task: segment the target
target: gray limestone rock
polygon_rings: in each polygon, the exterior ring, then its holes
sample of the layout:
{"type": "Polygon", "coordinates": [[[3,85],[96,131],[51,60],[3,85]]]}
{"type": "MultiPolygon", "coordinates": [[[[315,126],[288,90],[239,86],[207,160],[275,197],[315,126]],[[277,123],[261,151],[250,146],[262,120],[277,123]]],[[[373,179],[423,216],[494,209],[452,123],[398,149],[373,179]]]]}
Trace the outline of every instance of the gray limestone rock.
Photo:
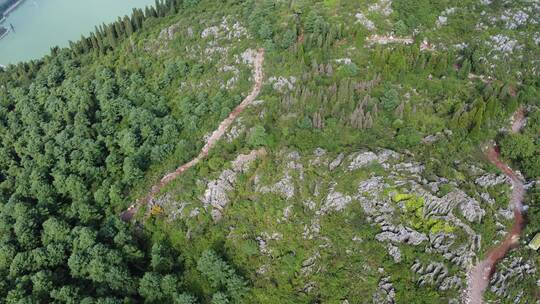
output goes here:
{"type": "Polygon", "coordinates": [[[395,289],[390,281],[390,277],[384,277],[386,278],[382,278],[378,285],[378,290],[373,294],[372,299],[374,304],[394,304],[395,302],[395,289]]]}
{"type": "Polygon", "coordinates": [[[252,162],[267,152],[263,149],[259,149],[251,152],[245,155],[241,154],[232,162],[232,169],[227,169],[222,172],[218,178],[207,183],[207,187],[201,200],[203,203],[205,209],[211,208],[211,214],[213,219],[217,221],[221,218],[223,210],[229,203],[228,192],[232,191],[237,178],[237,173],[246,172],[252,162]]]}
{"type": "Polygon", "coordinates": [[[357,153],[351,156],[352,159],[348,167],[350,171],[358,169],[378,160],[378,156],[374,153],[370,151],[365,152],[357,153]]]}
{"type": "Polygon", "coordinates": [[[510,295],[509,290],[510,288],[514,289],[520,287],[519,281],[529,277],[536,272],[536,268],[533,262],[526,260],[522,257],[512,257],[512,258],[504,260],[498,264],[497,270],[491,279],[490,284],[490,290],[498,296],[506,298],[510,295]]]}
{"type": "Polygon", "coordinates": [[[287,77],[279,76],[277,77],[273,76],[268,79],[269,84],[270,83],[271,83],[273,88],[277,91],[282,93],[290,91],[292,91],[295,87],[296,81],[297,83],[297,78],[293,76],[287,77]]]}
{"type": "Polygon", "coordinates": [[[400,263],[401,261],[401,252],[399,248],[398,247],[391,244],[388,244],[387,247],[389,255],[392,257],[395,263],[400,263]]]}
{"type": "Polygon", "coordinates": [[[497,34],[490,37],[490,46],[491,46],[493,50],[506,54],[510,54],[514,52],[514,50],[522,48],[521,47],[517,40],[511,38],[507,36],[501,34],[497,34]]]}
{"type": "Polygon", "coordinates": [[[356,22],[361,24],[367,29],[371,31],[376,29],[375,24],[370,20],[361,12],[355,14],[355,18],[358,20],[356,22]]]}
{"type": "Polygon", "coordinates": [[[329,168],[332,172],[334,170],[339,166],[340,166],[345,156],[343,153],[341,153],[329,164],[329,168]]]}
{"type": "Polygon", "coordinates": [[[370,151],[355,153],[349,157],[350,161],[348,168],[350,171],[362,168],[374,162],[381,164],[383,168],[388,169],[390,168],[388,161],[397,159],[401,156],[399,154],[393,151],[384,149],[379,151],[376,153],[370,151]]]}
{"type": "Polygon", "coordinates": [[[229,199],[227,193],[228,192],[234,190],[232,185],[236,179],[236,173],[231,170],[224,170],[220,176],[217,180],[210,181],[207,186],[207,188],[202,199],[205,208],[211,207],[214,220],[219,220],[221,216],[221,210],[229,203],[229,199]]]}
{"type": "Polygon", "coordinates": [[[280,195],[286,199],[290,199],[294,197],[295,193],[295,187],[293,178],[293,174],[298,174],[300,180],[303,180],[304,176],[304,170],[303,166],[299,161],[301,157],[299,153],[295,151],[288,153],[284,155],[287,162],[285,170],[284,175],[276,184],[269,186],[260,186],[257,178],[255,182],[256,184],[257,191],[263,193],[275,193],[280,195]]]}
{"type": "Polygon", "coordinates": [[[319,166],[317,165],[322,165],[326,166],[327,164],[326,157],[327,151],[321,148],[316,148],[313,153],[314,154],[314,158],[310,160],[309,164],[319,166]]]}
{"type": "Polygon", "coordinates": [[[418,191],[424,199],[426,206],[424,212],[427,215],[445,215],[452,211],[454,208],[458,208],[459,210],[466,219],[471,222],[480,222],[486,212],[480,207],[480,203],[466,194],[466,193],[459,189],[455,189],[441,198],[435,196],[419,187],[415,187],[415,191],[418,191]]]}
{"type": "Polygon", "coordinates": [[[173,40],[174,36],[180,29],[180,24],[175,24],[163,29],[158,36],[160,40],[169,40],[169,41],[173,40]]]}
{"type": "Polygon", "coordinates": [[[443,281],[448,275],[448,271],[447,267],[443,264],[439,262],[434,262],[429,264],[425,268],[421,267],[420,270],[422,271],[417,273],[421,274],[417,281],[420,286],[427,285],[431,285],[440,286],[443,281]]]}
{"type": "Polygon", "coordinates": [[[271,186],[263,186],[258,189],[259,192],[264,193],[276,193],[287,199],[291,199],[294,196],[295,192],[295,188],[292,177],[287,172],[283,178],[275,184],[271,186]]]}
{"type": "Polygon", "coordinates": [[[400,225],[396,227],[398,228],[397,232],[389,231],[382,232],[376,235],[376,240],[383,242],[389,241],[395,243],[403,243],[413,245],[419,245],[423,242],[428,240],[426,235],[410,228],[400,225]]]}
{"type": "Polygon", "coordinates": [[[476,184],[483,187],[490,187],[510,182],[510,181],[506,175],[498,174],[486,174],[477,178],[475,181],[476,184]]]}
{"type": "Polygon", "coordinates": [[[439,289],[443,291],[446,291],[451,289],[458,290],[462,287],[462,280],[457,276],[451,276],[444,278],[444,279],[439,286],[439,289]]]}
{"type": "Polygon", "coordinates": [[[213,27],[209,27],[203,30],[201,34],[201,38],[207,38],[212,36],[214,37],[218,35],[219,31],[219,27],[217,26],[211,26],[213,27]]]}
{"type": "Polygon", "coordinates": [[[326,214],[330,212],[335,211],[337,212],[343,210],[352,200],[351,196],[345,195],[341,193],[336,191],[332,188],[331,188],[328,194],[320,211],[321,214],[326,214]]]}

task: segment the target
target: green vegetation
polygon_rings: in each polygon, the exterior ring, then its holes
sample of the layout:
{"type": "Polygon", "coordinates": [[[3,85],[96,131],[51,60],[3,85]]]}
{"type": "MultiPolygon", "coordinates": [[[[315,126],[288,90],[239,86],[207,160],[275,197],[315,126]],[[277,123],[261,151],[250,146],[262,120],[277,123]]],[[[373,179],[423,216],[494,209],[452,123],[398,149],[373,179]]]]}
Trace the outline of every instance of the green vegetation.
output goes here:
{"type": "Polygon", "coordinates": [[[393,201],[398,202],[404,201],[405,213],[403,216],[406,222],[410,223],[411,226],[419,231],[435,234],[441,232],[450,233],[454,232],[454,228],[448,223],[443,220],[430,217],[425,215],[424,204],[424,199],[413,195],[405,194],[396,194],[392,199],[393,201]]]}
{"type": "MultiPolygon", "coordinates": [[[[440,289],[434,284],[419,284],[419,276],[410,270],[415,263],[439,262],[448,264],[448,274],[463,279],[463,270],[436,253],[427,245],[394,244],[402,251],[400,263],[387,254],[387,244],[375,239],[381,231],[359,202],[357,184],[379,176],[387,194],[411,179],[426,186],[437,180],[447,179],[434,192],[439,198],[457,189],[481,201],[480,194],[486,191],[495,202],[480,204],[486,214],[482,222],[469,225],[483,238],[479,255],[502,236],[497,231],[495,216],[506,204],[509,192],[502,186],[481,189],[473,182],[478,176],[470,164],[496,172],[486,165],[478,147],[496,137],[503,155],[529,179],[539,179],[539,137],[538,44],[530,43],[539,23],[509,28],[502,21],[490,25],[489,17],[529,5],[516,2],[483,7],[476,1],[393,1],[388,10],[366,8],[385,1],[265,1],[167,0],[101,27],[64,50],[56,48],[43,59],[7,67],[0,76],[0,303],[344,303],[370,302],[383,277],[390,277],[396,290],[396,303],[441,303],[459,297],[459,288],[440,289]],[[251,71],[243,52],[260,47],[266,50],[264,86],[257,104],[247,108],[236,125],[238,134],[220,141],[205,160],[173,182],[162,194],[163,210],[133,223],[121,222],[118,214],[139,197],[143,197],[160,177],[197,155],[205,139],[251,89],[251,71]],[[262,147],[268,152],[228,180],[227,201],[217,221],[211,213],[213,205],[201,203],[209,182],[219,179],[237,156],[262,147]],[[374,161],[354,170],[346,168],[355,152],[382,149],[397,151],[401,157],[388,163],[417,162],[423,165],[421,172],[395,172],[374,161]],[[529,107],[528,122],[522,134],[510,135],[498,131],[520,104],[529,107]],[[373,34],[382,35],[393,30],[399,35],[414,35],[412,44],[371,44],[365,40],[373,34]],[[513,55],[506,54],[490,44],[498,34],[517,40],[513,55]],[[317,163],[318,157],[334,161],[342,152],[346,157],[333,171],[317,163]],[[460,7],[444,26],[434,26],[448,7],[460,7]],[[359,24],[355,13],[361,11],[374,22],[375,31],[359,24]],[[288,183],[294,187],[292,196],[271,187],[288,183]],[[471,33],[479,18],[490,27],[471,33]],[[434,45],[434,50],[422,49],[424,38],[434,45]],[[331,193],[339,204],[326,204],[331,193]],[[326,154],[317,156],[315,148],[323,148],[326,154]]],[[[467,242],[466,232],[439,217],[425,216],[426,201],[417,195],[400,193],[390,197],[372,197],[373,202],[388,200],[401,213],[392,220],[426,234],[453,234],[452,249],[467,242]]],[[[540,192],[537,185],[527,197],[531,221],[525,239],[539,228],[540,192]]],[[[538,292],[531,274],[523,299],[531,302],[538,292]]],[[[540,262],[536,254],[520,249],[511,254],[540,262]]]]}

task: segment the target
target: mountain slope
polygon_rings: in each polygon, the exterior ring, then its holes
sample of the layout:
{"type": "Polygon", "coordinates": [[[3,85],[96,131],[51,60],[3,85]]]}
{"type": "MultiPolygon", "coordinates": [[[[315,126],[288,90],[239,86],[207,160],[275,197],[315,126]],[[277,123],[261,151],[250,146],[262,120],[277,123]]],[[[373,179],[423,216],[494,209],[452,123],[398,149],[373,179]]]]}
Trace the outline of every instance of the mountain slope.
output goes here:
{"type": "MultiPolygon", "coordinates": [[[[507,179],[485,160],[481,147],[491,138],[500,143],[502,157],[530,181],[539,179],[538,38],[540,7],[532,2],[486,1],[301,1],[164,1],[111,25],[103,26],[68,49],[56,49],[42,60],[11,66],[1,73],[1,107],[0,294],[3,302],[284,303],[408,303],[461,302],[468,270],[496,243],[501,241],[513,220],[508,202],[511,191],[507,179]],[[260,81],[252,76],[253,57],[259,47],[265,49],[264,76],[260,93],[235,119],[219,141],[205,147],[212,134],[260,81]],[[527,108],[528,120],[521,134],[507,133],[508,120],[520,104],[527,108]],[[120,213],[138,200],[142,209],[121,220],[120,213]],[[166,175],[194,159],[199,160],[180,174],[166,175]],[[165,175],[167,183],[153,189],[165,175]]],[[[538,292],[536,268],[537,255],[521,245],[502,261],[484,298],[510,302],[532,302],[538,292]]],[[[536,215],[538,192],[533,186],[526,199],[530,214],[536,215]]],[[[532,215],[523,239],[528,241],[538,225],[532,215]]]]}

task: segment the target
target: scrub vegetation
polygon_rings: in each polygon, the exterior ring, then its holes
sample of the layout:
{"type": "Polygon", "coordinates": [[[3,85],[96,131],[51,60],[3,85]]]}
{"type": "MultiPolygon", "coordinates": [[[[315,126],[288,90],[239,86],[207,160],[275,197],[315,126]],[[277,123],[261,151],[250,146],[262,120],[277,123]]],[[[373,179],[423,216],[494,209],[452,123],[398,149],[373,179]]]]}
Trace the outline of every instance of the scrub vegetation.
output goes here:
{"type": "MultiPolygon", "coordinates": [[[[404,0],[262,1],[166,0],[105,25],[65,49],[55,48],[45,58],[6,67],[0,74],[0,303],[457,303],[461,301],[468,269],[495,243],[501,241],[513,218],[508,206],[510,187],[502,174],[485,159],[482,148],[496,139],[503,158],[529,182],[540,180],[540,46],[540,7],[532,1],[408,1],[404,0]],[[121,221],[120,214],[149,191],[163,176],[196,157],[211,133],[253,89],[252,64],[258,48],[265,49],[264,84],[260,95],[238,118],[206,158],[170,183],[132,222],[121,221]],[[509,120],[520,105],[527,110],[527,123],[520,134],[508,132],[509,120]]],[[[532,182],[526,197],[529,223],[519,246],[504,259],[485,297],[507,303],[532,303],[538,298],[538,255],[524,246],[540,228],[540,189],[532,182]]]]}

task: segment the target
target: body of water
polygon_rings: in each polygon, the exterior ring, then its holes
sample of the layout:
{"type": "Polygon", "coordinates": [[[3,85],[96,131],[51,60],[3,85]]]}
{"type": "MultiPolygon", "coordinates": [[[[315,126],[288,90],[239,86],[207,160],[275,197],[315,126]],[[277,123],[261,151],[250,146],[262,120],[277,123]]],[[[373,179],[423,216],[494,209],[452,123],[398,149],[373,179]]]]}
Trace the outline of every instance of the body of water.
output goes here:
{"type": "Polygon", "coordinates": [[[75,41],[80,39],[81,35],[86,35],[94,30],[94,26],[104,22],[108,23],[116,20],[118,16],[130,15],[133,7],[141,8],[154,4],[155,0],[25,0],[16,10],[9,15],[2,25],[9,29],[11,23],[14,27],[15,32],[11,32],[4,38],[0,40],[0,65],[6,65],[42,57],[50,52],[52,46],[69,46],[69,40],[75,41]]]}

